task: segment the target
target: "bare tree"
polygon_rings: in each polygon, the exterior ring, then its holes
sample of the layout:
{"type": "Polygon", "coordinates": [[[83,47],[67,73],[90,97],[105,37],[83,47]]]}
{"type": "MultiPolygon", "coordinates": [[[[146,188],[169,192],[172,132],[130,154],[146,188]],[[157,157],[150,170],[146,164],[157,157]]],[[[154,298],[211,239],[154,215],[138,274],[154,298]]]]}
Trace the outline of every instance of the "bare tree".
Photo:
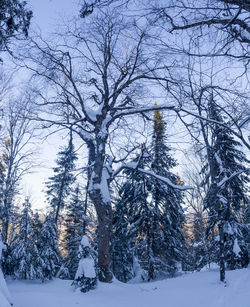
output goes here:
{"type": "MultiPolygon", "coordinates": [[[[158,106],[148,105],[148,100],[144,94],[149,87],[161,81],[167,87],[171,85],[175,87],[175,82],[169,74],[170,65],[168,66],[157,58],[151,50],[150,38],[145,29],[141,29],[130,20],[125,22],[115,14],[102,13],[94,18],[85,20],[80,27],[76,22],[74,26],[68,27],[63,42],[53,47],[47,43],[32,41],[27,52],[27,59],[23,58],[23,65],[29,68],[33,73],[33,78],[39,82],[35,92],[36,102],[41,111],[34,119],[44,122],[44,126],[54,126],[72,129],[86,145],[88,150],[88,192],[97,212],[98,222],[98,262],[100,270],[100,280],[107,282],[112,281],[112,275],[110,271],[111,259],[111,232],[112,212],[110,194],[110,184],[115,175],[119,173],[123,168],[133,168],[137,165],[125,163],[116,172],[111,169],[115,158],[107,155],[110,128],[120,124],[123,117],[139,114],[146,116],[147,112],[158,109],[175,110],[179,108],[174,104],[168,103],[158,106]],[[30,60],[34,62],[30,66],[30,60]],[[46,84],[47,92],[44,91],[46,84]]],[[[173,185],[168,179],[157,175],[148,170],[140,170],[147,175],[156,177],[157,179],[178,189],[184,190],[188,187],[173,185]]],[[[130,156],[126,154],[124,158],[130,156]]]]}
{"type": "MultiPolygon", "coordinates": [[[[95,10],[101,9],[107,6],[121,6],[130,8],[136,16],[147,16],[153,22],[158,23],[170,33],[181,32],[185,32],[186,39],[188,36],[191,42],[195,44],[200,39],[205,47],[202,56],[206,56],[212,57],[217,56],[227,56],[244,61],[248,66],[250,57],[249,56],[248,46],[250,42],[249,36],[250,32],[249,20],[250,4],[248,0],[204,0],[198,1],[194,0],[168,1],[145,1],[139,0],[135,1],[129,0],[92,0],[87,1],[83,1],[81,12],[83,17],[87,16],[95,10]],[[208,41],[215,43],[213,48],[207,48],[208,41]],[[140,10],[136,9],[140,6],[140,10]]],[[[202,55],[193,53],[192,55],[201,56],[202,55]]],[[[183,44],[184,50],[188,51],[183,44]]]]}
{"type": "Polygon", "coordinates": [[[27,105],[21,101],[15,101],[15,103],[10,104],[5,110],[5,125],[3,128],[3,149],[1,159],[1,166],[3,174],[1,185],[2,185],[1,192],[1,211],[2,235],[4,242],[8,242],[9,227],[11,220],[11,213],[13,209],[13,201],[18,192],[18,187],[21,180],[24,175],[29,172],[34,165],[32,158],[33,154],[33,149],[31,145],[32,140],[34,137],[34,129],[32,128],[30,120],[26,116],[29,111],[27,105]]]}
{"type": "MultiPolygon", "coordinates": [[[[249,95],[247,70],[249,62],[249,34],[250,30],[249,23],[249,15],[250,5],[249,1],[237,0],[209,0],[196,1],[190,0],[172,1],[108,0],[91,0],[82,2],[83,9],[92,8],[92,13],[104,7],[120,6],[124,8],[122,14],[129,12],[139,19],[147,18],[155,28],[155,48],[159,49],[158,55],[161,57],[168,57],[170,53],[174,54],[177,61],[187,68],[182,74],[180,67],[176,66],[182,75],[179,78],[180,93],[173,92],[174,97],[178,96],[182,118],[186,113],[194,117],[199,117],[200,115],[183,106],[182,99],[186,99],[185,87],[185,83],[190,84],[190,62],[196,61],[196,67],[191,68],[195,71],[202,61],[202,80],[209,69],[208,66],[213,65],[216,71],[213,74],[214,77],[220,70],[224,72],[224,76],[220,73],[220,78],[217,77],[216,88],[230,103],[233,107],[229,110],[223,109],[227,117],[230,117],[230,123],[227,128],[250,150],[249,135],[243,131],[248,129],[248,125],[250,121],[249,107],[248,103],[249,95]],[[241,90],[236,89],[236,83],[241,90]],[[210,64],[204,65],[205,62],[210,64]],[[140,10],[136,9],[140,6],[140,10]],[[186,74],[187,78],[183,78],[186,74]]],[[[198,85],[199,71],[191,82],[198,85]]],[[[207,91],[209,80],[201,92],[207,91]]]]}

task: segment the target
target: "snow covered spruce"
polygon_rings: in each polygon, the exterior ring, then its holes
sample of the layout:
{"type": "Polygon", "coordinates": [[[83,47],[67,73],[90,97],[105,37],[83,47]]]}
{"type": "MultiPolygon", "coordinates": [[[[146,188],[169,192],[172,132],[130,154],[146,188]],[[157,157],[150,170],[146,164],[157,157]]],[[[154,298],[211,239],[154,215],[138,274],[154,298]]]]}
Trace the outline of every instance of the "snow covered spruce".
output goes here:
{"type": "Polygon", "coordinates": [[[74,288],[79,288],[81,292],[88,292],[88,291],[96,288],[97,282],[96,266],[94,258],[94,252],[91,247],[87,236],[85,235],[84,235],[81,240],[78,253],[79,261],[78,268],[76,273],[75,278],[72,284],[76,287],[74,288]]]}

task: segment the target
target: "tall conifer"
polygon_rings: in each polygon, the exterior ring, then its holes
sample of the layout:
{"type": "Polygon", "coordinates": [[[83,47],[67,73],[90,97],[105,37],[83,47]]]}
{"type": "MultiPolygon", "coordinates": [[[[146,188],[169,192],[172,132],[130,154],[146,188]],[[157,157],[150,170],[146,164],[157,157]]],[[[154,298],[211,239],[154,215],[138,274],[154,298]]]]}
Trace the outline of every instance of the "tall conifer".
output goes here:
{"type": "Polygon", "coordinates": [[[23,205],[23,209],[19,217],[18,221],[19,226],[19,230],[16,234],[14,239],[10,246],[10,250],[7,261],[10,268],[10,272],[18,279],[39,279],[44,280],[43,270],[44,268],[44,262],[40,255],[36,244],[35,239],[34,233],[32,228],[31,213],[31,205],[27,197],[23,205]]]}
{"type": "Polygon", "coordinates": [[[208,154],[210,187],[206,197],[206,208],[209,209],[209,221],[210,225],[209,229],[212,230],[217,224],[219,231],[219,249],[220,277],[221,281],[225,281],[225,264],[229,269],[234,269],[238,267],[246,266],[248,262],[248,257],[239,219],[237,215],[240,211],[243,204],[247,203],[246,187],[249,180],[246,174],[246,168],[245,164],[249,163],[240,149],[241,145],[233,137],[231,132],[223,125],[224,121],[220,113],[221,113],[212,96],[209,102],[209,118],[214,121],[209,124],[211,135],[211,145],[208,149],[208,154]]]}
{"type": "Polygon", "coordinates": [[[65,207],[68,199],[69,193],[70,195],[72,185],[75,181],[75,176],[73,172],[75,168],[75,164],[77,157],[74,151],[74,147],[71,133],[69,142],[67,147],[62,149],[58,154],[58,158],[56,161],[57,165],[54,169],[53,167],[54,175],[48,179],[50,180],[46,183],[47,187],[47,196],[49,203],[52,208],[54,212],[56,224],[58,221],[58,219],[61,212],[65,207]]]}
{"type": "Polygon", "coordinates": [[[43,279],[49,280],[55,277],[60,267],[62,258],[60,252],[58,248],[58,238],[56,222],[53,213],[50,213],[46,218],[42,226],[40,234],[40,239],[38,243],[40,256],[42,259],[44,264],[43,267],[43,279]]]}
{"type": "MultiPolygon", "coordinates": [[[[139,172],[136,167],[134,170],[125,170],[126,180],[119,192],[120,198],[116,206],[115,211],[116,219],[114,237],[114,263],[116,266],[115,271],[119,276],[120,280],[125,281],[134,274],[133,267],[133,257],[137,256],[142,269],[148,274],[142,274],[147,280],[151,280],[163,273],[173,275],[177,270],[183,259],[183,254],[185,242],[182,227],[184,219],[183,211],[181,206],[182,196],[180,191],[165,185],[161,181],[139,172]],[[126,266],[121,260],[125,258],[126,266]],[[126,249],[124,242],[128,242],[126,249]]],[[[154,115],[154,129],[153,138],[150,151],[143,148],[141,155],[136,158],[133,162],[140,168],[147,169],[151,169],[157,174],[167,178],[177,185],[178,183],[178,177],[170,171],[176,165],[176,161],[170,156],[170,148],[166,145],[165,124],[159,111],[156,111],[154,115]]]]}

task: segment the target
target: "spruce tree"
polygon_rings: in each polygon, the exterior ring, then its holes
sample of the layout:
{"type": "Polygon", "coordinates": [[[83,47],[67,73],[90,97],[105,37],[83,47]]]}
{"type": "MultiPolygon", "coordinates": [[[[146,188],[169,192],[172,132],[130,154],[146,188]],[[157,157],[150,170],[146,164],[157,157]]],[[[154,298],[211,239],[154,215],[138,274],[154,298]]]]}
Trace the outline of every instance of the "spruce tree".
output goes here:
{"type": "MultiPolygon", "coordinates": [[[[149,280],[153,278],[150,275],[150,270],[152,266],[155,266],[155,260],[152,254],[151,207],[149,203],[149,195],[150,177],[147,177],[136,169],[132,170],[128,169],[123,172],[126,175],[125,180],[118,191],[119,197],[115,206],[113,228],[114,233],[113,238],[113,270],[116,278],[121,281],[126,282],[136,274],[134,268],[137,258],[138,260],[140,278],[149,280]]],[[[144,145],[140,154],[132,162],[140,168],[145,168],[150,162],[150,156],[144,145]]]]}
{"type": "MultiPolygon", "coordinates": [[[[184,220],[184,213],[181,205],[183,196],[180,190],[164,185],[156,179],[152,179],[152,198],[154,213],[157,217],[154,221],[153,228],[156,230],[154,231],[153,246],[154,254],[159,255],[159,258],[163,259],[163,266],[171,275],[175,273],[182,262],[184,258],[185,245],[185,241],[182,227],[184,220]]],[[[156,173],[171,180],[174,184],[178,185],[182,184],[178,176],[170,170],[177,165],[176,160],[172,158],[169,147],[167,144],[167,139],[165,131],[165,123],[160,111],[155,111],[154,116],[154,128],[152,144],[152,160],[151,169],[156,173]]]]}
{"type": "Polygon", "coordinates": [[[42,227],[43,224],[41,220],[38,212],[37,212],[33,215],[32,220],[32,225],[34,236],[34,238],[38,248],[39,248],[40,235],[42,227]]]}
{"type": "Polygon", "coordinates": [[[134,277],[134,238],[132,228],[129,224],[130,220],[128,213],[127,198],[125,197],[126,191],[130,192],[129,182],[127,182],[120,191],[120,192],[123,197],[116,203],[113,214],[113,251],[112,255],[113,273],[115,277],[119,280],[123,282],[127,282],[134,277]]]}
{"type": "Polygon", "coordinates": [[[53,210],[55,215],[55,220],[57,224],[58,219],[61,212],[65,207],[67,203],[68,197],[71,191],[72,184],[75,182],[75,177],[73,173],[75,166],[75,161],[78,159],[74,151],[74,147],[71,133],[69,142],[67,147],[62,149],[58,154],[58,157],[56,161],[57,165],[54,169],[53,167],[54,175],[48,179],[50,180],[46,183],[47,187],[47,198],[49,203],[53,210]]]}
{"type": "Polygon", "coordinates": [[[250,203],[248,199],[248,202],[243,210],[243,234],[246,242],[248,253],[249,259],[250,257],[250,203]]]}
{"type": "Polygon", "coordinates": [[[209,231],[218,225],[219,235],[219,250],[220,278],[221,282],[225,280],[225,266],[230,269],[247,266],[248,258],[246,247],[237,215],[240,211],[243,204],[247,203],[246,186],[249,181],[247,177],[245,164],[248,162],[240,148],[241,144],[234,139],[231,132],[227,128],[221,115],[220,110],[212,96],[209,102],[209,116],[214,122],[210,123],[211,139],[211,146],[207,148],[208,152],[210,186],[206,198],[206,208],[209,209],[209,231]]]}
{"type": "MultiPolygon", "coordinates": [[[[27,36],[31,18],[32,16],[32,11],[28,10],[26,6],[27,5],[26,1],[12,0],[1,0],[0,13],[0,29],[1,27],[0,36],[0,51],[10,51],[10,42],[12,38],[16,38],[19,35],[27,36]]],[[[1,59],[0,57],[0,61],[2,61],[1,59]]]]}
{"type": "Polygon", "coordinates": [[[182,199],[182,195],[179,190],[167,186],[155,178],[146,175],[137,170],[139,168],[152,170],[157,174],[167,178],[178,186],[178,177],[170,171],[176,165],[176,161],[171,157],[169,148],[166,144],[165,129],[165,125],[160,112],[156,111],[154,115],[154,129],[153,138],[150,151],[144,147],[141,154],[133,162],[138,166],[133,170],[125,170],[126,179],[119,192],[120,198],[116,206],[115,213],[117,219],[114,229],[114,251],[113,255],[114,271],[118,278],[123,281],[133,276],[133,257],[137,257],[142,269],[148,274],[142,274],[142,279],[152,280],[162,274],[167,274],[172,276],[178,269],[183,260],[183,253],[185,249],[185,241],[182,226],[184,219],[184,215],[181,205],[182,199]],[[121,261],[125,258],[125,262],[121,261]],[[125,242],[128,242],[127,247],[125,242]]]}
{"type": "Polygon", "coordinates": [[[19,217],[19,230],[10,246],[10,250],[7,261],[15,278],[20,279],[44,279],[43,270],[44,266],[44,262],[40,255],[36,245],[35,240],[34,233],[32,227],[32,222],[31,217],[32,213],[31,209],[31,205],[27,197],[23,205],[23,209],[19,217]]]}
{"type": "Polygon", "coordinates": [[[79,245],[78,255],[79,261],[78,268],[76,273],[75,278],[72,284],[76,288],[80,288],[80,291],[84,293],[96,288],[97,282],[96,266],[95,261],[95,254],[89,243],[88,236],[84,235],[81,240],[80,247],[79,245]]]}
{"type": "Polygon", "coordinates": [[[53,213],[50,213],[46,218],[42,226],[40,234],[40,239],[38,244],[40,256],[44,263],[43,268],[43,280],[49,280],[56,276],[56,272],[57,273],[61,264],[61,260],[62,258],[60,252],[58,248],[58,239],[56,222],[53,213]]]}
{"type": "Polygon", "coordinates": [[[65,226],[65,232],[63,241],[65,250],[66,250],[67,254],[63,261],[62,265],[58,274],[59,278],[65,278],[74,279],[77,269],[79,260],[78,257],[78,251],[81,239],[86,232],[87,217],[86,216],[86,205],[82,198],[80,191],[80,187],[78,184],[75,189],[72,189],[71,200],[66,206],[65,219],[64,228],[65,226]]]}

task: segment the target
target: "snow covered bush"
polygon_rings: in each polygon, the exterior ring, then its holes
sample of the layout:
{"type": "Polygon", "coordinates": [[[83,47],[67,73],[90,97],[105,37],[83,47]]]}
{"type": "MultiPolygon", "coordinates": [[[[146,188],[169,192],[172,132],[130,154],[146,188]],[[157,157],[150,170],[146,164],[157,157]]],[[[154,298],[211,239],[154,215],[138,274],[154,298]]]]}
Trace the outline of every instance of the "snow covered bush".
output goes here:
{"type": "Polygon", "coordinates": [[[88,237],[85,234],[82,238],[79,248],[79,252],[78,256],[80,260],[79,261],[78,268],[76,273],[75,278],[72,284],[77,288],[80,288],[80,291],[84,293],[96,288],[97,282],[97,276],[95,266],[94,253],[89,243],[88,237]]]}

